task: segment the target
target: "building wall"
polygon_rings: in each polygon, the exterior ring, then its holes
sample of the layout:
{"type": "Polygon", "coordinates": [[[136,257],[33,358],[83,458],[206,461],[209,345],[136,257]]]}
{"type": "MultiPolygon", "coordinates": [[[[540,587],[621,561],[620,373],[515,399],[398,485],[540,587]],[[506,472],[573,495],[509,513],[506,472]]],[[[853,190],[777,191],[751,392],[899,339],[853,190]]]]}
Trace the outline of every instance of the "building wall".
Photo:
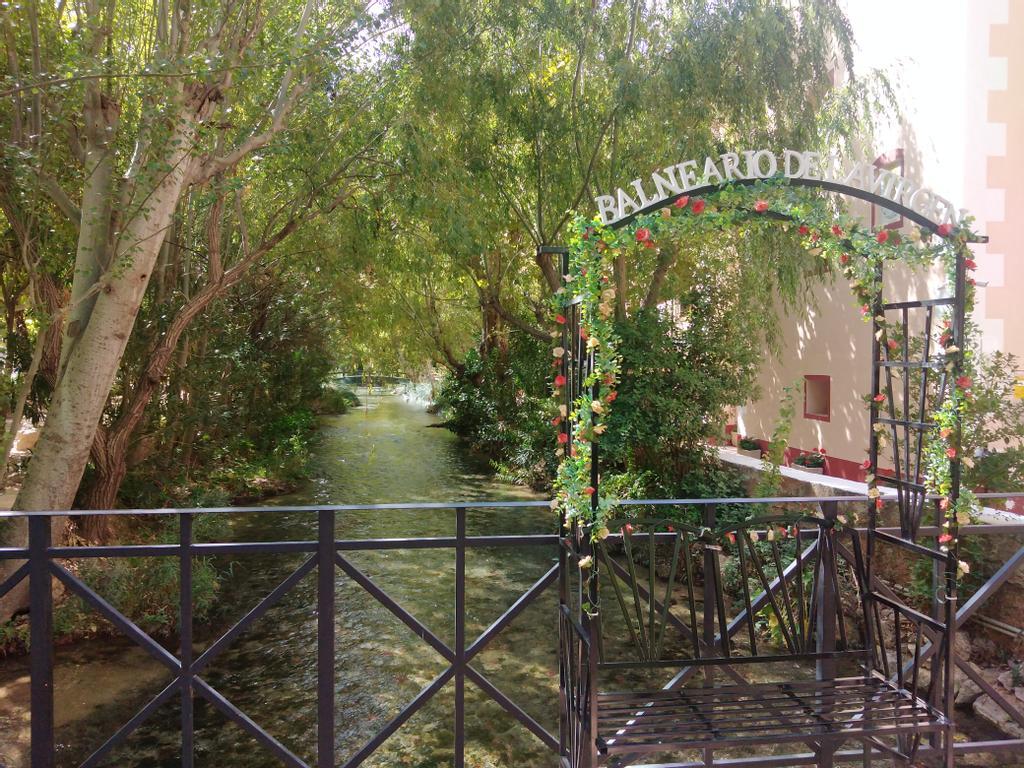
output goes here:
{"type": "MultiPolygon", "coordinates": [[[[990,245],[976,247],[977,278],[982,286],[975,316],[983,335],[982,346],[986,351],[1003,350],[1024,358],[1024,228],[1019,227],[1012,212],[1024,209],[1024,0],[906,0],[898,4],[873,0],[848,0],[847,7],[860,48],[856,61],[860,73],[877,68],[894,73],[902,115],[876,135],[876,149],[866,153],[866,160],[901,147],[905,156],[905,174],[970,211],[976,218],[975,229],[990,236],[990,245]]],[[[863,398],[870,388],[870,325],[863,322],[855,300],[842,277],[833,284],[819,287],[805,319],[797,319],[777,310],[783,350],[763,367],[760,377],[761,397],[737,411],[736,432],[763,440],[777,425],[784,386],[795,383],[800,388],[790,442],[791,454],[823,448],[829,456],[828,473],[858,479],[868,440],[868,410],[863,398]],[[803,417],[803,376],[829,376],[832,387],[829,421],[803,417]]],[[[938,274],[917,275],[896,271],[887,276],[886,300],[934,294],[942,281],[938,274]]],[[[859,204],[850,210],[870,224],[870,209],[859,204]]]]}

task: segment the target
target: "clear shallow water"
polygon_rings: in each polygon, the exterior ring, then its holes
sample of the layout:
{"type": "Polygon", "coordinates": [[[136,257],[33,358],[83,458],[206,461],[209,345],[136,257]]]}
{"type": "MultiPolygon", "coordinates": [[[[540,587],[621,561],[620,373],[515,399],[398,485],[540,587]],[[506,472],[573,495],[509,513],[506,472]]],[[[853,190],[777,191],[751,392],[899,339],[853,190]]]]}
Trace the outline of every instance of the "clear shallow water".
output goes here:
{"type": "MultiPolygon", "coordinates": [[[[314,478],[301,492],[274,501],[281,505],[535,498],[527,490],[494,482],[485,464],[468,454],[447,430],[431,427],[436,420],[417,405],[392,397],[371,397],[368,407],[326,421],[316,454],[314,478]]],[[[315,570],[206,669],[204,678],[252,719],[308,763],[314,763],[316,738],[316,599],[315,570]]],[[[338,569],[336,576],[336,761],[341,766],[447,666],[440,657],[338,569]]],[[[169,673],[140,650],[117,640],[83,643],[57,651],[57,706],[59,765],[77,765],[171,680],[169,673]]],[[[557,733],[556,593],[553,588],[500,635],[474,662],[476,668],[550,730],[557,733]]],[[[347,557],[448,644],[454,643],[454,554],[448,550],[353,552],[347,557]]],[[[475,638],[554,563],[554,549],[471,550],[467,558],[468,639],[475,638]]],[[[554,755],[487,697],[467,682],[467,764],[478,768],[554,766],[554,755]]],[[[451,765],[453,693],[451,683],[382,746],[364,765],[424,768],[451,765]]],[[[284,579],[306,555],[242,556],[229,563],[233,575],[221,591],[226,613],[214,631],[197,632],[196,654],[284,579]]],[[[204,701],[196,699],[196,765],[257,768],[281,763],[204,701]]],[[[167,767],[181,765],[177,701],[172,699],[102,765],[167,767]]],[[[420,510],[338,515],[338,537],[453,535],[454,512],[420,510]]],[[[315,513],[237,515],[231,520],[232,540],[315,539],[315,513]]],[[[551,531],[550,513],[543,509],[469,511],[468,534],[551,531]]],[[[23,665],[0,666],[0,698],[26,695],[23,665]]],[[[19,758],[14,749],[6,757],[15,766],[19,758]]],[[[18,727],[17,716],[0,726],[18,727]]]]}

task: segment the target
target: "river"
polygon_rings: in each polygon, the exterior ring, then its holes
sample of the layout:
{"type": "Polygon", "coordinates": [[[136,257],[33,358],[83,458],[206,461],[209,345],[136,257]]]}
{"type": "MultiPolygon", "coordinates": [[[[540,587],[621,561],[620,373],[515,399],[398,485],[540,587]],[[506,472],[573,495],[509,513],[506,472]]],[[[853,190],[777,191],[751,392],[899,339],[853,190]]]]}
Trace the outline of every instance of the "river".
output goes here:
{"type": "MultiPolygon", "coordinates": [[[[280,505],[537,498],[527,490],[494,481],[486,463],[470,454],[418,404],[392,396],[370,396],[363,406],[343,416],[326,418],[313,461],[312,479],[298,492],[271,502],[280,505]]],[[[203,676],[240,709],[309,764],[314,764],[316,737],[316,596],[314,571],[215,661],[203,676]]],[[[340,766],[448,665],[339,570],[336,577],[336,758],[340,766]]],[[[131,644],[116,639],[86,642],[58,648],[55,689],[59,766],[77,765],[171,680],[168,672],[131,644]]],[[[488,678],[550,730],[557,733],[556,593],[551,590],[515,620],[474,663],[488,678]]],[[[444,641],[453,644],[454,560],[451,550],[352,552],[350,559],[444,641]]],[[[552,565],[554,551],[520,548],[471,551],[467,558],[467,636],[472,640],[552,565]]],[[[552,752],[467,682],[467,764],[479,768],[530,768],[556,765],[552,752]]],[[[366,762],[368,766],[427,768],[451,765],[453,691],[450,683],[366,762]]],[[[229,564],[231,575],[220,592],[225,613],[215,626],[197,634],[196,653],[253,606],[305,558],[292,555],[239,557],[229,564]]],[[[196,766],[257,768],[281,764],[203,700],[196,700],[196,766]]],[[[179,707],[174,697],[101,764],[166,768],[180,765],[179,707]]],[[[338,537],[449,535],[455,531],[452,512],[401,511],[368,515],[338,514],[338,537]]],[[[0,723],[0,732],[23,735],[0,743],[0,765],[28,766],[23,744],[27,722],[27,663],[22,659],[0,665],[0,723]]],[[[231,517],[232,540],[315,538],[315,514],[285,513],[231,517]]],[[[551,532],[553,523],[545,509],[470,511],[468,534],[551,532]]]]}

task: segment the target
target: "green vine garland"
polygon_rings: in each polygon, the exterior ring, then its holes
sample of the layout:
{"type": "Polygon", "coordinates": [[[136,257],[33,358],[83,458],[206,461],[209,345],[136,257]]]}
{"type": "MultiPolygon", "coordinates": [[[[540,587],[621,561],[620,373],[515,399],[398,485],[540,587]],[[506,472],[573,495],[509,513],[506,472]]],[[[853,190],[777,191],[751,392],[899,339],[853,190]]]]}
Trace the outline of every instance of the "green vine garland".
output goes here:
{"type": "MultiPolygon", "coordinates": [[[[609,535],[606,525],[617,500],[599,493],[590,485],[592,444],[600,439],[617,394],[620,366],[614,322],[615,293],[611,268],[616,257],[658,247],[660,240],[720,232],[740,225],[757,228],[779,227],[796,233],[803,247],[848,278],[865,320],[873,324],[883,359],[904,344],[899,327],[872,311],[878,292],[878,270],[884,262],[897,261],[913,266],[943,265],[949,286],[955,281],[957,254],[963,254],[969,271],[975,267],[966,244],[973,237],[968,228],[942,225],[936,235],[913,226],[906,236],[892,230],[865,228],[856,218],[835,210],[828,197],[793,187],[783,177],[750,185],[726,185],[703,198],[680,197],[676,202],[614,231],[595,219],[576,218],[570,239],[569,274],[564,276],[565,286],[555,295],[556,323],[565,323],[571,303],[580,301],[580,335],[594,355],[594,365],[574,402],[568,408],[563,402],[564,377],[559,373],[554,380],[555,426],[569,418],[573,438],[560,431],[557,451],[560,459],[552,507],[561,509],[567,522],[576,522],[588,528],[595,539],[609,535]]],[[[951,499],[954,462],[971,463],[971,454],[960,428],[973,379],[969,329],[962,340],[952,339],[952,315],[942,318],[943,331],[938,340],[947,374],[960,365],[960,374],[934,415],[936,426],[927,438],[924,455],[924,474],[927,491],[940,497],[945,516],[939,544],[945,552],[955,552],[957,523],[968,522],[978,503],[969,489],[962,489],[955,505],[951,499]]],[[[873,474],[866,475],[870,495],[881,508],[881,495],[873,474]]],[[[968,277],[966,303],[968,323],[975,296],[974,279],[968,277]]],[[[868,398],[871,409],[881,408],[889,394],[868,398]]],[[[876,438],[880,450],[885,439],[884,425],[876,425],[876,438]]],[[[556,367],[569,351],[559,346],[554,349],[556,367]]],[[[870,459],[862,466],[870,471],[870,459]]]]}

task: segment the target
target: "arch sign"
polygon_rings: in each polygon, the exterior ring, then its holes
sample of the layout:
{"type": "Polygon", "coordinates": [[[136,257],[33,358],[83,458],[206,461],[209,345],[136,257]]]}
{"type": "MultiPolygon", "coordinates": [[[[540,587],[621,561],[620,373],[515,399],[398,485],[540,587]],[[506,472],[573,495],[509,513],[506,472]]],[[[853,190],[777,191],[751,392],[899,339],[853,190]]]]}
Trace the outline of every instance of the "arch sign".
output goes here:
{"type": "Polygon", "coordinates": [[[965,210],[957,210],[949,200],[924,187],[919,183],[870,162],[845,163],[838,154],[785,149],[780,153],[762,149],[707,156],[702,162],[687,160],[653,172],[647,180],[638,178],[611,194],[597,196],[596,201],[601,222],[607,226],[620,224],[638,214],[648,212],[674,197],[731,183],[749,183],[781,175],[797,184],[816,186],[882,203],[891,209],[907,211],[917,223],[961,225],[967,214],[965,210]]]}

